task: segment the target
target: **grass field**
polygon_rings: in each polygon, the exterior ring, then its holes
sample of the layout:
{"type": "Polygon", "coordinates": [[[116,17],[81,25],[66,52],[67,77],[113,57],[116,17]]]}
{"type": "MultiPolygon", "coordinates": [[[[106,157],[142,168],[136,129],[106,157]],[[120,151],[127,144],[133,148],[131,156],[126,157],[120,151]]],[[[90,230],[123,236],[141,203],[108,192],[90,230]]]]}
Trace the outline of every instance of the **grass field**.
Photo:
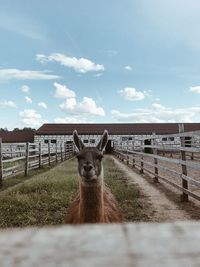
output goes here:
{"type": "MultiPolygon", "coordinates": [[[[51,225],[62,224],[68,207],[78,189],[78,185],[77,164],[76,159],[65,162],[47,171],[34,176],[25,181],[0,192],[0,228],[13,227],[21,227],[33,225],[36,226],[51,225]]],[[[147,216],[144,211],[143,205],[139,199],[139,189],[134,185],[128,185],[122,171],[118,169],[111,158],[107,157],[104,162],[105,181],[109,186],[119,202],[125,217],[125,221],[144,221],[148,220],[147,216]]]]}

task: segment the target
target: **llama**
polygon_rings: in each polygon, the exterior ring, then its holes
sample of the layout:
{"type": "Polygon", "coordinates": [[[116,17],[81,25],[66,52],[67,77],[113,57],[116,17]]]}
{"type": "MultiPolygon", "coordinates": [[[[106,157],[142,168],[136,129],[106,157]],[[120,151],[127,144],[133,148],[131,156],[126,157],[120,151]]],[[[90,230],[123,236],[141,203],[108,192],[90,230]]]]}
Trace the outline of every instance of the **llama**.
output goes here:
{"type": "Polygon", "coordinates": [[[88,223],[101,223],[122,222],[122,214],[117,202],[115,198],[103,180],[103,168],[102,164],[103,152],[108,140],[108,132],[105,130],[101,139],[96,147],[85,147],[85,146],[79,137],[76,129],[73,133],[74,142],[78,150],[79,151],[77,155],[78,163],[78,170],[80,178],[79,181],[79,191],[75,199],[69,208],[65,219],[65,223],[75,224],[88,223]]]}

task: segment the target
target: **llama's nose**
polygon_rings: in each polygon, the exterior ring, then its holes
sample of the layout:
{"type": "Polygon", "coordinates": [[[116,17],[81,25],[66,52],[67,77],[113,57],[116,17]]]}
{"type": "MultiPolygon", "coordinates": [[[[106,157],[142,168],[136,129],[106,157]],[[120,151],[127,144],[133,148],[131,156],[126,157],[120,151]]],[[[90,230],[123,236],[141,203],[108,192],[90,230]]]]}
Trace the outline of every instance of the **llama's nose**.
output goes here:
{"type": "Polygon", "coordinates": [[[87,172],[91,171],[93,167],[91,163],[87,163],[89,164],[85,164],[84,167],[85,172],[87,172]]]}

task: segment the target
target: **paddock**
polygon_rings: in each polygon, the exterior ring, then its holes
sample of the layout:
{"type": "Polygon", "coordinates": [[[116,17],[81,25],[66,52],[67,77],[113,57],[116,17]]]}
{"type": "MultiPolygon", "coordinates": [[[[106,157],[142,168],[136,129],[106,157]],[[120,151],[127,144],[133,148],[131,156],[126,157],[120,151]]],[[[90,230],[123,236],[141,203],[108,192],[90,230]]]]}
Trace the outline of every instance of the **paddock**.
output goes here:
{"type": "MultiPolygon", "coordinates": [[[[65,266],[164,266],[198,266],[200,259],[200,239],[199,222],[190,220],[177,222],[152,223],[147,219],[145,224],[143,218],[137,222],[107,225],[103,224],[76,226],[67,226],[59,225],[52,227],[47,226],[30,228],[5,229],[0,231],[0,260],[3,266],[65,266]]],[[[134,138],[126,136],[126,140],[118,139],[111,139],[112,145],[111,153],[125,165],[133,172],[139,173],[138,178],[143,180],[145,174],[149,180],[153,180],[155,187],[160,182],[167,185],[174,195],[180,195],[180,202],[183,206],[194,201],[200,207],[200,131],[184,132],[180,125],[180,133],[160,135],[155,133],[147,135],[141,135],[134,138]]],[[[26,180],[26,170],[30,170],[34,163],[37,170],[41,164],[49,166],[59,163],[64,164],[71,160],[74,155],[74,149],[71,143],[63,142],[61,146],[48,140],[45,148],[37,143],[22,143],[19,151],[13,150],[1,150],[1,164],[2,182],[16,175],[13,169],[17,168],[15,162],[20,162],[26,180]],[[6,175],[9,171],[13,174],[6,175]],[[12,163],[12,166],[6,165],[12,163]]],[[[21,186],[21,191],[17,192],[17,185],[14,190],[17,195],[25,193],[25,180],[21,186]]],[[[32,177],[33,182],[35,178],[35,186],[31,185],[32,191],[36,191],[39,179],[32,177]]],[[[146,197],[139,193],[140,200],[146,197]]],[[[54,168],[53,177],[58,172],[54,168]]],[[[9,189],[10,195],[14,196],[10,187],[9,189]]],[[[138,202],[139,206],[145,202],[138,202]]],[[[50,176],[44,173],[43,177],[50,176]]],[[[2,191],[2,196],[7,196],[2,191]]],[[[132,202],[127,201],[128,206],[132,202]]],[[[69,167],[64,170],[70,171],[69,167]]],[[[41,203],[45,204],[42,198],[41,203]]],[[[1,148],[5,145],[1,143],[1,148]]]]}

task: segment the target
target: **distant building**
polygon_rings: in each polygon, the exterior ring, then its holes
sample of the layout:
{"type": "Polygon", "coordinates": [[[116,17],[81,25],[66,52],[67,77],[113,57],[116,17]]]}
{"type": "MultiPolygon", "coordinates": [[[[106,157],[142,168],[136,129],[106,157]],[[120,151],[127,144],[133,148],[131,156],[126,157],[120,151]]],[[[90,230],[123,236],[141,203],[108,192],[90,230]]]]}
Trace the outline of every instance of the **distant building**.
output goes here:
{"type": "MultiPolygon", "coordinates": [[[[81,138],[86,145],[91,146],[96,145],[102,134],[105,129],[108,130],[109,136],[109,141],[106,149],[109,153],[113,145],[113,141],[118,141],[122,143],[129,141],[133,141],[137,145],[137,139],[143,139],[146,145],[148,143],[148,139],[154,132],[159,135],[174,134],[179,132],[178,123],[131,123],[127,124],[123,123],[117,124],[113,123],[105,124],[69,124],[44,124],[36,131],[35,136],[35,144],[40,142],[43,146],[50,141],[51,144],[59,144],[64,142],[71,143],[73,139],[72,134],[74,130],[77,130],[81,138]]],[[[192,131],[200,130],[200,123],[184,123],[185,132],[192,131]]],[[[163,139],[163,141],[161,137],[161,141],[166,142],[175,141],[173,140],[168,140],[168,138],[163,139]]]]}
{"type": "Polygon", "coordinates": [[[33,143],[34,141],[34,137],[35,131],[31,130],[21,130],[17,131],[0,131],[0,137],[2,140],[3,144],[3,148],[4,156],[19,156],[22,155],[18,152],[23,151],[25,150],[25,148],[24,143],[27,142],[33,143]],[[14,151],[18,151],[15,155],[14,151]]]}
{"type": "Polygon", "coordinates": [[[2,142],[5,143],[17,143],[30,142],[34,142],[34,137],[35,131],[29,130],[21,130],[17,131],[0,131],[0,138],[2,138],[2,142]]]}

